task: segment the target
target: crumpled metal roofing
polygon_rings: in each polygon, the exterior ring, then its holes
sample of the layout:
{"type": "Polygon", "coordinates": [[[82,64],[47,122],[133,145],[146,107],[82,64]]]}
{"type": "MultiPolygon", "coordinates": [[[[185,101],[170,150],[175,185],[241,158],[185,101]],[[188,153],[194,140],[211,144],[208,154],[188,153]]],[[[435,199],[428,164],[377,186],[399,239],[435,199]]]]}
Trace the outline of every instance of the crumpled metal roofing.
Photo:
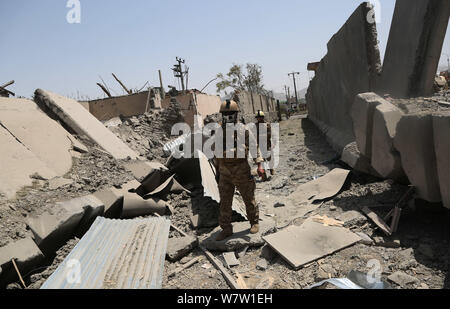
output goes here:
{"type": "Polygon", "coordinates": [[[161,289],[164,264],[171,220],[162,217],[156,218],[125,220],[114,220],[98,217],[89,230],[73,250],[48,279],[41,288],[46,289],[161,289]]]}

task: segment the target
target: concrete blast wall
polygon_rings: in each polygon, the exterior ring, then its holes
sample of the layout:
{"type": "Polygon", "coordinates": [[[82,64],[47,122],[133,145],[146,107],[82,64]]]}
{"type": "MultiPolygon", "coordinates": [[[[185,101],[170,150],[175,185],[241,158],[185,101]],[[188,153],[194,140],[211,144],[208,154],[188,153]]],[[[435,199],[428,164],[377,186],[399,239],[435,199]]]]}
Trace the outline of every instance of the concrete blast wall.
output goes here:
{"type": "Polygon", "coordinates": [[[324,131],[329,132],[328,137],[332,142],[332,146],[338,151],[342,151],[345,146],[355,140],[350,112],[355,96],[360,93],[370,91],[374,88],[381,65],[379,52],[377,44],[377,35],[375,23],[368,23],[368,18],[371,8],[368,3],[364,1],[354,12],[344,25],[332,38],[328,44],[328,53],[321,61],[314,78],[311,82],[306,95],[310,119],[318,125],[324,131]]]}
{"type": "MultiPolygon", "coordinates": [[[[149,91],[144,91],[146,92],[142,92],[130,95],[109,98],[90,101],[88,103],[88,109],[91,114],[95,116],[98,120],[103,121],[109,120],[113,118],[121,115],[125,117],[129,117],[143,114],[146,112],[146,108],[151,108],[147,104],[149,100],[149,91]]],[[[86,102],[82,105],[86,108],[86,102]]]]}
{"type": "Polygon", "coordinates": [[[234,95],[234,100],[236,100],[240,108],[242,116],[247,123],[254,122],[255,116],[258,111],[264,111],[267,121],[271,122],[277,120],[276,100],[272,97],[246,91],[240,91],[234,95]]]}
{"type": "Polygon", "coordinates": [[[397,0],[385,56],[378,92],[383,93],[389,93],[392,97],[403,98],[432,95],[433,91],[433,84],[439,61],[448,24],[450,8],[450,0],[397,0]]]}

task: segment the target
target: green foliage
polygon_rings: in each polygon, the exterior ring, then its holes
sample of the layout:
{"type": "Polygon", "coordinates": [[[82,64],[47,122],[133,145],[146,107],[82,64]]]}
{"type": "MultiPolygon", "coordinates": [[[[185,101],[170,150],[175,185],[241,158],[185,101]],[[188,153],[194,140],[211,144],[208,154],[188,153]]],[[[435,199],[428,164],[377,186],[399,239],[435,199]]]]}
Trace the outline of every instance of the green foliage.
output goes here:
{"type": "Polygon", "coordinates": [[[256,64],[252,64],[248,63],[246,66],[246,72],[244,73],[243,65],[233,64],[226,76],[220,72],[217,76],[220,81],[216,84],[217,92],[225,91],[226,89],[231,88],[235,91],[238,90],[246,90],[258,93],[264,93],[268,92],[264,90],[264,86],[262,83],[263,78],[262,69],[260,65],[256,64]]]}

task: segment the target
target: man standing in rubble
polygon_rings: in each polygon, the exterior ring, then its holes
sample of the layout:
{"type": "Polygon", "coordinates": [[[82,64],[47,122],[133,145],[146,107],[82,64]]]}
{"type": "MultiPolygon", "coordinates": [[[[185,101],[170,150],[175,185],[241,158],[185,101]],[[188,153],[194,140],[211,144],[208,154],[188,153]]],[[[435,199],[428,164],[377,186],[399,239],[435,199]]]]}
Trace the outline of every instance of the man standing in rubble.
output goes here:
{"type": "MultiPolygon", "coordinates": [[[[259,110],[256,114],[255,119],[256,117],[256,127],[258,147],[263,152],[263,157],[266,162],[271,162],[271,151],[272,147],[271,142],[271,125],[265,121],[265,116],[264,112],[259,110]],[[260,142],[265,142],[266,144],[262,148],[260,142]]],[[[274,175],[274,168],[269,168],[272,176],[274,175]]],[[[262,178],[264,181],[268,180],[266,176],[262,178]]]]}
{"type": "Polygon", "coordinates": [[[255,197],[256,182],[251,173],[250,166],[248,162],[249,144],[253,143],[256,148],[256,153],[253,157],[258,166],[258,174],[262,177],[265,173],[262,167],[263,160],[259,148],[255,139],[249,130],[245,128],[243,124],[238,122],[238,114],[240,111],[236,102],[228,100],[221,104],[220,113],[222,114],[223,150],[223,157],[215,157],[216,167],[219,177],[220,210],[219,223],[222,230],[215,241],[221,241],[233,235],[232,218],[232,206],[234,194],[236,189],[240,192],[246,207],[247,216],[251,226],[250,233],[255,234],[259,232],[259,212],[255,197]],[[227,135],[234,134],[228,139],[235,144],[227,145],[227,135]],[[232,131],[226,129],[231,127],[238,128],[232,131]],[[244,138],[238,138],[239,135],[244,138]]]}

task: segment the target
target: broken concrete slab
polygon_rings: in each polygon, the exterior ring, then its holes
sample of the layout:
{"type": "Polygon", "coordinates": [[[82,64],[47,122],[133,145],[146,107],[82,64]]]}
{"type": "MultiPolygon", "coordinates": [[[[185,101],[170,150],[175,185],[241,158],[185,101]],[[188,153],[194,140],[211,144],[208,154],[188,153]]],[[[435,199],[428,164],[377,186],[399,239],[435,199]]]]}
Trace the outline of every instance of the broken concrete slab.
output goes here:
{"type": "Polygon", "coordinates": [[[186,237],[169,238],[167,248],[166,255],[169,261],[175,262],[181,259],[191,252],[198,245],[198,241],[196,237],[190,236],[184,236],[186,237]]]}
{"type": "Polygon", "coordinates": [[[373,117],[372,148],[371,164],[374,169],[384,178],[392,179],[398,181],[404,181],[406,177],[402,167],[400,154],[398,152],[394,147],[394,139],[396,135],[396,131],[397,125],[403,115],[401,111],[391,103],[382,101],[375,109],[373,117]]]}
{"type": "Polygon", "coordinates": [[[222,254],[225,262],[225,265],[229,268],[240,265],[240,263],[238,259],[236,257],[235,252],[226,252],[222,254]]]}
{"type": "Polygon", "coordinates": [[[389,280],[394,283],[395,283],[403,288],[405,288],[413,284],[415,284],[419,283],[419,279],[416,278],[405,273],[401,271],[398,271],[388,276],[388,280],[389,280]]]}
{"type": "MultiPolygon", "coordinates": [[[[165,182],[161,184],[156,188],[152,191],[146,194],[145,194],[144,198],[146,199],[150,197],[156,198],[160,198],[165,199],[166,196],[171,193],[174,193],[189,192],[175,180],[175,175],[170,176],[165,182]]],[[[138,188],[137,192],[143,192],[139,190],[143,187],[141,187],[139,188],[138,188]]]]}
{"type": "Polygon", "coordinates": [[[4,127],[0,126],[0,155],[2,159],[2,163],[0,166],[0,193],[4,194],[9,199],[14,198],[17,191],[26,186],[31,186],[33,182],[31,175],[37,174],[44,179],[51,179],[58,176],[55,171],[52,170],[33,153],[22,144],[12,135],[4,127]]]}
{"type": "Polygon", "coordinates": [[[347,170],[337,168],[333,170],[324,176],[305,184],[300,185],[292,194],[287,197],[287,201],[294,205],[309,201],[310,202],[318,201],[333,197],[341,190],[344,185],[347,178],[350,172],[351,171],[347,170]]]}
{"type": "Polygon", "coordinates": [[[49,179],[48,185],[49,189],[54,190],[72,184],[74,181],[72,179],[68,179],[60,177],[57,177],[50,180],[49,179]]]}
{"type": "Polygon", "coordinates": [[[154,214],[156,213],[162,216],[173,213],[168,203],[163,200],[155,198],[150,198],[146,200],[134,193],[125,193],[124,198],[123,207],[121,215],[121,219],[128,218],[132,218],[154,214]]]}
{"type": "Polygon", "coordinates": [[[87,147],[76,138],[72,135],[69,132],[68,136],[70,141],[71,141],[72,145],[72,149],[80,153],[88,153],[89,151],[87,147]]]}
{"type": "Polygon", "coordinates": [[[136,161],[125,163],[124,166],[126,169],[132,173],[136,180],[142,183],[147,176],[155,170],[166,171],[167,171],[167,168],[162,164],[158,162],[153,162],[136,160],[136,161]]]}
{"type": "Polygon", "coordinates": [[[164,166],[157,164],[146,174],[146,176],[142,179],[141,183],[136,190],[136,193],[140,195],[140,196],[144,196],[154,191],[163,184],[171,177],[173,173],[164,166]]]}
{"type": "Polygon", "coordinates": [[[310,218],[305,221],[301,226],[291,226],[277,233],[267,236],[262,238],[291,265],[296,269],[304,265],[350,246],[360,241],[362,239],[357,235],[345,228],[332,226],[328,226],[315,222],[310,218]]]}
{"type": "Polygon", "coordinates": [[[11,243],[4,247],[0,248],[0,287],[1,287],[13,281],[18,281],[18,276],[11,261],[13,258],[21,274],[24,275],[36,268],[44,261],[44,255],[31,238],[26,238],[15,242],[11,243]]]}
{"type": "Polygon", "coordinates": [[[385,100],[373,92],[363,93],[356,96],[352,106],[351,113],[353,124],[353,128],[355,137],[359,152],[364,156],[368,158],[372,158],[372,140],[373,118],[376,107],[385,100]]]}
{"type": "Polygon", "coordinates": [[[112,187],[110,188],[95,192],[93,195],[97,198],[103,203],[105,207],[104,216],[111,219],[116,219],[120,218],[120,214],[122,213],[124,196],[120,191],[112,187]]]}
{"type": "Polygon", "coordinates": [[[72,159],[69,151],[72,147],[70,140],[68,138],[70,134],[57,122],[46,115],[33,101],[26,99],[16,99],[0,98],[0,124],[12,135],[50,169],[56,173],[56,175],[61,176],[69,172],[72,166],[72,159]]]}
{"type": "Polygon", "coordinates": [[[76,101],[38,88],[35,93],[35,99],[38,103],[46,106],[54,113],[69,127],[78,134],[86,136],[98,144],[102,148],[109,153],[116,159],[127,159],[128,157],[132,159],[137,159],[138,155],[119,139],[98,120],[76,101]]]}
{"type": "Polygon", "coordinates": [[[51,256],[55,253],[57,249],[73,236],[81,237],[89,228],[98,216],[102,216],[104,209],[103,203],[92,195],[85,196],[62,202],[57,202],[52,210],[44,213],[38,217],[32,217],[28,219],[28,224],[34,236],[34,240],[39,247],[46,256],[51,256]]]}
{"type": "Polygon", "coordinates": [[[436,163],[435,147],[433,136],[433,118],[431,114],[427,113],[412,114],[404,115],[398,123],[397,128],[397,133],[394,139],[394,146],[400,152],[402,165],[405,172],[411,184],[415,187],[419,197],[430,202],[439,202],[442,200],[440,192],[438,173],[436,163]]]}
{"type": "Polygon", "coordinates": [[[449,20],[450,1],[425,0],[419,1],[397,0],[396,4],[385,54],[379,90],[382,93],[388,93],[394,97],[403,98],[425,96],[433,94],[433,85],[449,20]]]}
{"type": "Polygon", "coordinates": [[[433,126],[434,146],[436,158],[436,163],[441,195],[443,203],[446,208],[450,208],[450,147],[450,139],[448,135],[450,131],[450,112],[445,113],[433,114],[433,126]]]}
{"type": "Polygon", "coordinates": [[[373,245],[374,243],[373,239],[371,238],[366,234],[362,232],[356,232],[356,233],[361,239],[360,243],[367,245],[373,245]]]}
{"type": "Polygon", "coordinates": [[[275,231],[275,222],[271,219],[264,218],[260,223],[260,232],[256,234],[250,234],[250,224],[247,222],[243,222],[233,223],[233,236],[219,242],[215,240],[217,236],[221,231],[220,226],[211,232],[200,237],[200,244],[209,250],[226,252],[239,250],[247,246],[252,247],[259,247],[265,244],[262,236],[275,231]]]}

